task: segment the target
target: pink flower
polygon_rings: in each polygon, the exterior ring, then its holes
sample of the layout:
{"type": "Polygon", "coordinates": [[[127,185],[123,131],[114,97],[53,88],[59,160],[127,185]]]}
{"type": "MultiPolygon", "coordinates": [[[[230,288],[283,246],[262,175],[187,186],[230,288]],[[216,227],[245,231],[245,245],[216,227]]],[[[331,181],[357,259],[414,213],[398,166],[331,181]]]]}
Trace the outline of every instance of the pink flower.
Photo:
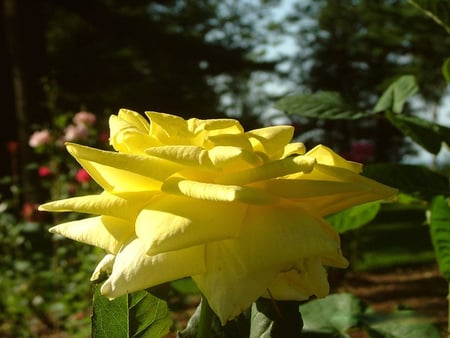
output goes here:
{"type": "Polygon", "coordinates": [[[77,182],[82,183],[89,182],[91,179],[90,175],[88,173],[85,169],[82,168],[78,170],[75,175],[75,178],[77,182]]]}
{"type": "Polygon", "coordinates": [[[88,129],[85,125],[81,124],[79,125],[70,125],[65,128],[65,131],[64,140],[67,141],[82,140],[87,138],[89,134],[89,130],[88,129]]]}
{"type": "Polygon", "coordinates": [[[49,131],[50,130],[45,129],[40,131],[36,131],[30,136],[29,143],[30,147],[35,148],[43,145],[48,144],[52,141],[52,137],[49,131]]]}
{"type": "Polygon", "coordinates": [[[74,115],[73,122],[77,125],[81,125],[90,126],[94,124],[96,120],[96,116],[93,114],[89,112],[85,111],[81,111],[74,115]]]}
{"type": "Polygon", "coordinates": [[[40,166],[38,169],[38,175],[41,177],[47,177],[51,175],[52,173],[51,169],[49,167],[45,166],[40,166]]]}

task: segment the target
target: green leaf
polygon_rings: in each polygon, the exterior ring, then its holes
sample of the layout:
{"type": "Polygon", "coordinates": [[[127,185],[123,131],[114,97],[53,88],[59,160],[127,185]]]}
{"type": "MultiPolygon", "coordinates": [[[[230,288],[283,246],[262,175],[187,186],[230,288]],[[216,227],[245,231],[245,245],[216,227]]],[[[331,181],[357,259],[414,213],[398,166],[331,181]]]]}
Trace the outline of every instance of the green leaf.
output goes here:
{"type": "Polygon", "coordinates": [[[327,296],[326,298],[314,300],[300,306],[300,311],[301,311],[304,323],[304,332],[311,331],[317,333],[335,334],[333,337],[347,337],[346,332],[349,329],[358,325],[360,315],[365,310],[366,306],[361,300],[349,293],[343,293],[341,294],[335,294],[327,296]]]}
{"type": "Polygon", "coordinates": [[[442,72],[445,79],[447,83],[450,83],[450,57],[444,61],[442,68],[442,72]]]}
{"type": "Polygon", "coordinates": [[[410,75],[405,75],[400,77],[389,86],[384,92],[378,101],[374,108],[374,112],[388,111],[392,111],[396,113],[401,113],[403,109],[404,104],[408,98],[415,94],[419,90],[414,76],[410,75]]]}
{"type": "Polygon", "coordinates": [[[122,296],[114,300],[110,301],[100,293],[100,283],[95,288],[93,303],[92,330],[92,336],[95,338],[107,338],[111,337],[122,338],[134,337],[145,338],[156,338],[161,337],[168,333],[171,323],[170,315],[167,306],[166,302],[154,296],[147,291],[143,290],[122,296]]]}
{"type": "Polygon", "coordinates": [[[344,233],[350,230],[353,230],[361,227],[365,225],[374,219],[380,209],[380,202],[372,202],[350,208],[334,214],[327,217],[327,221],[330,222],[334,229],[340,233],[344,233]]]}
{"type": "Polygon", "coordinates": [[[359,112],[352,109],[349,105],[345,103],[340,95],[335,92],[328,92],[324,91],[311,94],[303,94],[288,96],[278,101],[275,105],[276,108],[286,112],[289,114],[311,118],[335,120],[342,119],[359,119],[370,115],[369,113],[359,112]]]}
{"type": "Polygon", "coordinates": [[[260,298],[253,304],[251,312],[251,317],[250,338],[286,338],[303,336],[301,334],[303,323],[301,315],[299,311],[299,302],[295,301],[277,301],[270,299],[266,299],[260,298]]]}
{"type": "Polygon", "coordinates": [[[413,116],[388,113],[387,116],[390,122],[396,127],[405,135],[410,137],[414,141],[432,154],[436,154],[440,151],[442,142],[446,142],[448,137],[447,133],[449,128],[444,127],[426,120],[413,116]]]}
{"type": "Polygon", "coordinates": [[[430,229],[431,236],[436,255],[440,270],[447,281],[450,282],[450,211],[449,200],[442,196],[438,196],[433,199],[431,206],[430,229]]]}
{"type": "Polygon", "coordinates": [[[450,187],[448,178],[433,171],[425,167],[413,165],[397,164],[373,164],[364,166],[364,170],[363,174],[368,177],[390,186],[397,188],[402,192],[430,200],[435,196],[441,194],[446,195],[450,195],[450,187]]]}
{"type": "Polygon", "coordinates": [[[406,337],[411,338],[440,338],[441,335],[437,327],[434,326],[428,318],[420,315],[414,311],[408,310],[399,310],[387,314],[371,313],[364,317],[365,324],[369,326],[370,337],[391,338],[402,338],[406,337]]]}

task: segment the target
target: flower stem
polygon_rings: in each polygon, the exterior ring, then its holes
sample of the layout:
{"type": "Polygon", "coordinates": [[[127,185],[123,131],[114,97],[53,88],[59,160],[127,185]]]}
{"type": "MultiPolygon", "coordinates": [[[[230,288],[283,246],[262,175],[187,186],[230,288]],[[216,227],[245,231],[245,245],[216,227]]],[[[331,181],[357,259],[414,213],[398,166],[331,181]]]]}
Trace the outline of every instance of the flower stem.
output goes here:
{"type": "Polygon", "coordinates": [[[213,312],[208,303],[205,297],[203,295],[201,302],[201,310],[198,328],[197,338],[208,338],[212,337],[212,323],[214,316],[213,312]]]}

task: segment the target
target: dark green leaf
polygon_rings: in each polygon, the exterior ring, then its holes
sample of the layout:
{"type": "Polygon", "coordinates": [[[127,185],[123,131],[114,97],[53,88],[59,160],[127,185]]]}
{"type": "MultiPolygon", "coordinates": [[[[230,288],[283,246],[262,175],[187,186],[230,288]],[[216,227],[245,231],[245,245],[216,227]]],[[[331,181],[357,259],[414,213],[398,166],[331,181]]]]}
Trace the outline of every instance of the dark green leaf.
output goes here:
{"type": "Polygon", "coordinates": [[[337,120],[338,119],[357,119],[365,117],[370,114],[356,111],[343,101],[342,97],[338,93],[332,92],[319,92],[314,94],[303,94],[288,96],[280,100],[276,103],[275,107],[290,114],[311,118],[337,120]]]}
{"type": "Polygon", "coordinates": [[[251,314],[251,321],[250,338],[284,338],[299,337],[302,330],[303,324],[301,315],[299,311],[299,302],[295,301],[278,301],[260,298],[253,304],[251,314]]]}
{"type": "Polygon", "coordinates": [[[431,208],[430,228],[432,241],[434,246],[439,266],[441,272],[448,282],[450,282],[450,211],[449,200],[442,196],[438,196],[432,201],[431,208]]]}
{"type": "Polygon", "coordinates": [[[442,72],[445,79],[447,83],[450,83],[450,57],[448,58],[447,58],[443,64],[442,68],[442,72]]]}
{"type": "Polygon", "coordinates": [[[353,207],[334,214],[327,217],[327,221],[331,223],[335,230],[341,233],[359,228],[365,225],[374,219],[380,209],[380,203],[376,202],[372,202],[353,207]]]}
{"type": "Polygon", "coordinates": [[[97,284],[95,288],[93,304],[92,329],[92,334],[94,338],[107,338],[111,337],[124,338],[134,337],[147,338],[154,338],[161,337],[168,333],[171,323],[170,315],[168,311],[166,302],[160,299],[155,297],[148,292],[143,290],[122,296],[114,300],[110,301],[100,293],[101,285],[97,284]]]}
{"type": "Polygon", "coordinates": [[[398,114],[394,114],[388,113],[387,116],[390,122],[396,127],[405,135],[409,137],[418,144],[431,153],[436,154],[440,151],[442,142],[446,140],[442,137],[445,137],[447,132],[444,127],[426,120],[413,116],[409,116],[398,114]]]}
{"type": "Polygon", "coordinates": [[[311,331],[319,333],[323,333],[334,334],[338,337],[345,337],[345,332],[350,328],[357,326],[359,323],[359,316],[364,311],[366,306],[356,297],[347,293],[329,295],[325,298],[311,301],[301,306],[300,309],[304,322],[304,331],[311,331]]]}
{"type": "Polygon", "coordinates": [[[376,338],[406,338],[404,337],[413,338],[440,338],[441,336],[438,329],[433,325],[429,319],[411,310],[399,310],[389,314],[370,313],[363,318],[366,325],[369,325],[370,329],[370,336],[376,338]]]}
{"type": "Polygon", "coordinates": [[[437,23],[447,30],[448,33],[450,33],[450,6],[448,0],[409,0],[409,2],[422,11],[431,18],[437,23]]]}
{"type": "Polygon", "coordinates": [[[100,293],[101,284],[97,284],[95,287],[93,302],[92,329],[92,334],[94,338],[104,338],[114,336],[119,338],[128,336],[128,332],[127,296],[123,296],[111,301],[110,301],[100,293]]]}
{"type": "Polygon", "coordinates": [[[414,76],[410,75],[406,75],[400,77],[389,86],[384,92],[378,101],[374,108],[374,112],[388,111],[392,111],[396,113],[401,113],[403,109],[404,104],[408,98],[415,94],[419,90],[414,76]]]}
{"type": "Polygon", "coordinates": [[[449,195],[450,193],[450,188],[448,178],[430,170],[425,167],[412,165],[398,164],[371,164],[373,165],[365,165],[363,174],[368,177],[390,186],[397,188],[402,192],[420,197],[425,199],[430,200],[435,196],[440,194],[449,195]]]}

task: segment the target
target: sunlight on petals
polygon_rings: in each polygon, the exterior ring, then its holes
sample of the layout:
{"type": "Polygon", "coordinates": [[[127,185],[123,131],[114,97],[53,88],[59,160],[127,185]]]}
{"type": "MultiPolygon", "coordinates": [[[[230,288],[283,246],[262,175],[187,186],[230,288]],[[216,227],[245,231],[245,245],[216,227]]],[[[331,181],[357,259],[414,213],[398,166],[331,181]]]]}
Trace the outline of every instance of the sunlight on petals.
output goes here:
{"type": "Polygon", "coordinates": [[[134,227],[132,223],[123,219],[107,216],[99,216],[95,217],[63,223],[50,228],[50,232],[62,235],[68,238],[88,244],[99,247],[110,253],[117,253],[126,240],[134,233],[134,227]]]}
{"type": "Polygon", "coordinates": [[[132,240],[116,255],[112,269],[112,273],[103,285],[101,289],[102,294],[111,299],[118,297],[124,294],[158,285],[165,282],[201,273],[205,270],[204,261],[204,250],[203,246],[192,247],[177,251],[173,251],[156,255],[147,255],[145,252],[147,246],[141,238],[136,238],[132,240]]]}
{"type": "Polygon", "coordinates": [[[247,131],[235,119],[184,119],[179,116],[149,111],[143,116],[130,110],[123,109],[109,119],[111,132],[110,143],[115,151],[107,151],[69,143],[67,149],[104,191],[96,195],[70,198],[43,204],[39,209],[54,212],[81,212],[98,216],[60,224],[50,228],[51,232],[104,249],[107,253],[92,274],[91,280],[107,278],[100,291],[110,299],[180,278],[191,276],[199,289],[223,324],[236,317],[261,296],[281,300],[305,300],[311,297],[325,297],[329,291],[326,266],[344,268],[349,264],[342,254],[339,235],[323,217],[346,208],[372,201],[386,200],[396,194],[396,190],[360,175],[362,166],[358,163],[347,161],[327,147],[320,145],[305,153],[304,143],[291,142],[295,129],[291,126],[273,126],[247,131]]]}
{"type": "Polygon", "coordinates": [[[159,198],[154,200],[144,209],[140,213],[136,220],[136,235],[146,241],[149,247],[148,254],[154,254],[188,247],[211,241],[221,240],[236,237],[239,235],[247,209],[246,204],[238,203],[203,201],[180,196],[163,195],[159,198]],[[198,210],[202,210],[201,214],[198,210]]]}

